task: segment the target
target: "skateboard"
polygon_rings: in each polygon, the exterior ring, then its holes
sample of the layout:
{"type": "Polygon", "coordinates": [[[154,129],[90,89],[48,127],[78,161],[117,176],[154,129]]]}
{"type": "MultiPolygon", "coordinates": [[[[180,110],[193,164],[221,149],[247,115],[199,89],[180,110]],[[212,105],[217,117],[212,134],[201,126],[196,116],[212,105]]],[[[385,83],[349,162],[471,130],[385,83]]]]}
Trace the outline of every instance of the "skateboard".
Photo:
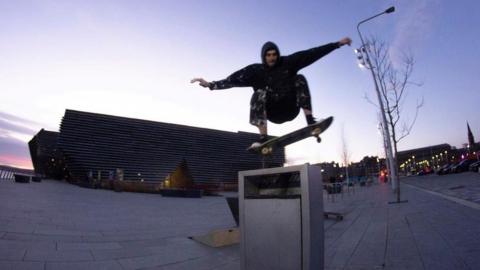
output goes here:
{"type": "Polygon", "coordinates": [[[257,147],[251,147],[246,150],[251,152],[255,152],[259,153],[263,155],[270,155],[275,149],[283,147],[307,138],[311,136],[315,137],[318,143],[322,142],[321,141],[320,134],[327,130],[333,121],[333,116],[326,118],[321,121],[316,123],[297,130],[282,136],[270,139],[257,147]]]}

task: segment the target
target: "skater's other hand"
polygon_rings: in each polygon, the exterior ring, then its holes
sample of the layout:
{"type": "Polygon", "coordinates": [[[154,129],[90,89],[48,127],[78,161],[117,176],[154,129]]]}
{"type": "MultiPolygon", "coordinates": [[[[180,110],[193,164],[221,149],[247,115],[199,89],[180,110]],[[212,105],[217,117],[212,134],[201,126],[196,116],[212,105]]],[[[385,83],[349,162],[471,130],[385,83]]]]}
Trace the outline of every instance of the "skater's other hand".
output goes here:
{"type": "Polygon", "coordinates": [[[338,42],[341,45],[339,46],[348,45],[350,46],[352,42],[352,40],[348,37],[346,37],[342,39],[338,42]]]}
{"type": "Polygon", "coordinates": [[[199,85],[203,87],[209,87],[209,82],[202,78],[195,78],[191,80],[191,83],[199,82],[199,85]]]}

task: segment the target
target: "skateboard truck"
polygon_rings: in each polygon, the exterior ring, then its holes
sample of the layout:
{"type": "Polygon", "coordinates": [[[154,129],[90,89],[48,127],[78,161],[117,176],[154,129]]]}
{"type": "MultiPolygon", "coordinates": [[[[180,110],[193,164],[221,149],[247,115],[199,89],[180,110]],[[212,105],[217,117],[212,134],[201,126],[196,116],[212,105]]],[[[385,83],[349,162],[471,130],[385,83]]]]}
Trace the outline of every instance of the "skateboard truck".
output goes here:
{"type": "Polygon", "coordinates": [[[311,135],[316,138],[318,144],[319,143],[321,142],[321,138],[320,138],[319,134],[321,134],[322,130],[319,128],[314,128],[316,129],[312,130],[311,135]]]}

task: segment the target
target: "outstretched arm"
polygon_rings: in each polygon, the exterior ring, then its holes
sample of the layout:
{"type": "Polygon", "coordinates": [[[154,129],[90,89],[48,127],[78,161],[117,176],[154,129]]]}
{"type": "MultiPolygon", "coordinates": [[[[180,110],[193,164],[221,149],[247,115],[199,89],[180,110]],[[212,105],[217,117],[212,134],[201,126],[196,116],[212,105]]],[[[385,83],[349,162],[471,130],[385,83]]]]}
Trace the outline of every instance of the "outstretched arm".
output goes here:
{"type": "Polygon", "coordinates": [[[195,78],[191,80],[191,83],[199,82],[199,85],[203,87],[207,87],[211,90],[217,90],[230,88],[235,87],[245,87],[252,86],[253,74],[254,76],[253,64],[235,72],[223,80],[209,82],[201,78],[195,78]]]}
{"type": "Polygon", "coordinates": [[[194,78],[189,82],[192,83],[198,82],[200,86],[205,87],[209,87],[209,82],[202,78],[194,78]]]}
{"type": "Polygon", "coordinates": [[[287,60],[294,69],[299,70],[313,63],[334,50],[344,45],[351,45],[352,39],[346,37],[337,42],[330,43],[317,47],[312,48],[307,50],[297,52],[286,57],[287,60]]]}

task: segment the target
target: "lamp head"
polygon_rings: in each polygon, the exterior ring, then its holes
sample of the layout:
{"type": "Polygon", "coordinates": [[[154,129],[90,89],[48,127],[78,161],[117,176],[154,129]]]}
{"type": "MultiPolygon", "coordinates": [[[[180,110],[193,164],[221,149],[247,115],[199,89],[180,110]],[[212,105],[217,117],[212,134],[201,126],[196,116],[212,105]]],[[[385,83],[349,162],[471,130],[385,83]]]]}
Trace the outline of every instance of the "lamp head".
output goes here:
{"type": "Polygon", "coordinates": [[[389,8],[385,10],[385,13],[391,13],[395,11],[395,7],[393,6],[389,7],[389,8]]]}

